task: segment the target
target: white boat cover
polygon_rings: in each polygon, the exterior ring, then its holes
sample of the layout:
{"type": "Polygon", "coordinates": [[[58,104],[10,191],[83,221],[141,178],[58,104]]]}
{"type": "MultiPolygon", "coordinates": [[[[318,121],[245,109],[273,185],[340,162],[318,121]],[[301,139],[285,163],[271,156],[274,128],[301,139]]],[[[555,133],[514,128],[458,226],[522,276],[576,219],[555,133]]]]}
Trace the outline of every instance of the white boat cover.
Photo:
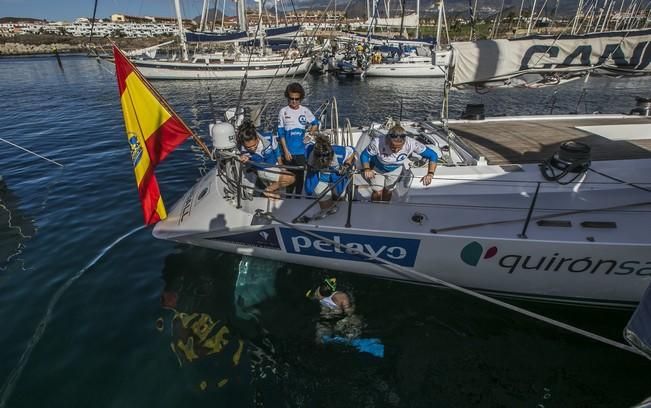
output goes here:
{"type": "Polygon", "coordinates": [[[453,86],[482,83],[502,80],[529,73],[535,73],[571,71],[599,68],[620,73],[651,73],[651,30],[609,32],[583,35],[549,36],[534,36],[517,39],[484,40],[473,42],[452,42],[454,71],[452,80],[453,86]]]}
{"type": "MultiPolygon", "coordinates": [[[[404,15],[404,20],[400,17],[392,18],[388,18],[378,17],[374,24],[377,27],[394,27],[398,28],[403,27],[414,28],[418,26],[419,22],[417,14],[404,15]]],[[[366,23],[367,26],[371,26],[372,22],[369,18],[366,23]]]]}

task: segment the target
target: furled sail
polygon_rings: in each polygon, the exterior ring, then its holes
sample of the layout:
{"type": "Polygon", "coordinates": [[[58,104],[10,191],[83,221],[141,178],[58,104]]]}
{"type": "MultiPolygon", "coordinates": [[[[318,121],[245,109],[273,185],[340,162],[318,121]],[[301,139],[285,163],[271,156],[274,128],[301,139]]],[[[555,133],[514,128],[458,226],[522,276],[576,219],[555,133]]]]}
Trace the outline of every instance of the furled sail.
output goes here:
{"type": "Polygon", "coordinates": [[[286,36],[290,34],[298,32],[301,28],[301,25],[292,25],[288,26],[280,27],[275,27],[269,28],[265,30],[265,37],[270,38],[286,36]]]}
{"type": "Polygon", "coordinates": [[[512,78],[527,74],[572,73],[596,70],[603,73],[632,74],[651,74],[651,30],[646,30],[609,32],[581,35],[544,36],[533,36],[517,39],[484,40],[473,42],[460,42],[452,43],[454,69],[452,79],[453,86],[508,81],[512,78]]]}
{"type": "Polygon", "coordinates": [[[119,91],[128,142],[131,150],[131,156],[146,224],[153,224],[166,218],[167,214],[154,172],[155,167],[161,162],[180,144],[194,134],[166,103],[122,52],[114,45],[113,50],[119,91]]]}
{"type": "Polygon", "coordinates": [[[244,31],[239,32],[218,33],[206,32],[186,32],[186,40],[189,42],[234,42],[249,41],[248,33],[244,31]]]}
{"type": "Polygon", "coordinates": [[[370,19],[365,23],[367,26],[373,24],[377,27],[404,27],[413,28],[419,26],[418,15],[416,14],[412,14],[408,15],[405,15],[403,20],[401,17],[390,18],[380,17],[376,18],[374,22],[370,19]]]}

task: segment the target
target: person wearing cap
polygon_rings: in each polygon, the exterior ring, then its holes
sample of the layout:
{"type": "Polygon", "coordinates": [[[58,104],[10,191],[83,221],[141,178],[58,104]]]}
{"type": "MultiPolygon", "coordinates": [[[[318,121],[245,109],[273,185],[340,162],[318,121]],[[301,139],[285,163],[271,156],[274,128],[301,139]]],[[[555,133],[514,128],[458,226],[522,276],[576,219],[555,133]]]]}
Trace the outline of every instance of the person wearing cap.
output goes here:
{"type": "MultiPolygon", "coordinates": [[[[263,194],[267,197],[273,199],[281,198],[277,191],[281,188],[289,186],[295,182],[294,175],[275,166],[281,164],[277,142],[274,138],[268,139],[261,136],[257,131],[254,124],[250,121],[246,121],[238,128],[237,143],[239,151],[239,161],[244,164],[250,164],[246,174],[247,180],[252,175],[256,175],[266,186],[263,194]]],[[[255,179],[250,181],[255,183],[255,179]]]]}
{"type": "MultiPolygon", "coordinates": [[[[305,91],[301,84],[295,82],[290,84],[286,87],[285,96],[288,101],[288,105],[283,107],[279,112],[278,121],[278,136],[282,150],[285,165],[298,166],[304,166],[306,163],[306,145],[305,141],[306,131],[313,133],[318,129],[318,121],[309,108],[301,105],[301,101],[305,98],[305,91]]],[[[296,182],[286,190],[289,193],[302,194],[304,181],[304,169],[291,170],[295,177],[296,182]]]]}
{"type": "Polygon", "coordinates": [[[405,162],[411,155],[415,153],[429,160],[428,167],[428,172],[421,180],[422,184],[426,186],[430,185],[437,165],[438,156],[433,150],[411,137],[407,136],[405,129],[399,125],[395,125],[386,134],[372,139],[370,143],[362,153],[360,158],[363,169],[363,176],[371,184],[373,201],[390,201],[394,190],[403,172],[405,162]]]}
{"type": "Polygon", "coordinates": [[[308,169],[305,181],[305,189],[307,194],[319,196],[329,187],[336,183],[338,183],[319,201],[319,205],[322,210],[334,209],[334,201],[339,199],[343,195],[345,186],[345,181],[341,180],[352,166],[355,158],[354,149],[348,146],[332,145],[326,136],[317,136],[314,144],[310,144],[306,148],[307,164],[308,169]]]}

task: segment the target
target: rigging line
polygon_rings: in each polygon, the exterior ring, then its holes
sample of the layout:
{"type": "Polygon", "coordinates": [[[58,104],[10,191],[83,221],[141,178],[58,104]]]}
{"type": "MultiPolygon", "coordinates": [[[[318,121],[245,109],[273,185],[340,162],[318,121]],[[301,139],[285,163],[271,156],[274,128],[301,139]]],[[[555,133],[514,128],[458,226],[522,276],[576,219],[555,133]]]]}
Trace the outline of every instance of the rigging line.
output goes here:
{"type": "Polygon", "coordinates": [[[65,167],[61,164],[53,160],[36,153],[28,149],[22,147],[3,138],[0,138],[0,141],[4,142],[15,147],[20,149],[28,153],[45,160],[58,166],[63,167],[65,167]]]}
{"type": "MultiPolygon", "coordinates": [[[[330,0],[324,11],[323,15],[314,30],[312,35],[308,39],[309,43],[312,44],[309,49],[310,51],[314,46],[314,42],[319,28],[322,23],[324,23],[327,17],[326,14],[334,0],[330,0]]],[[[258,119],[262,114],[263,110],[268,106],[266,99],[268,93],[277,75],[274,75],[268,85],[263,95],[262,102],[262,108],[258,114],[258,119]]],[[[300,30],[295,33],[295,34],[290,45],[290,49],[292,44],[297,43],[297,38],[300,30]]],[[[288,54],[284,54],[280,64],[276,70],[276,74],[277,74],[287,55],[288,54]]],[[[308,50],[304,53],[302,53],[299,61],[299,65],[308,53],[308,50]]],[[[291,66],[289,66],[281,78],[285,78],[289,73],[291,66]]],[[[344,10],[345,13],[353,0],[349,0],[344,10]]],[[[291,77],[294,78],[296,74],[297,68],[291,77]]],[[[294,64],[297,58],[294,58],[291,63],[294,64]]],[[[309,72],[309,69],[306,73],[306,76],[309,72]]]]}
{"type": "Polygon", "coordinates": [[[91,27],[90,29],[88,41],[88,46],[92,41],[92,39],[94,27],[96,16],[96,14],[98,3],[99,0],[95,0],[94,5],[93,13],[91,23],[91,27]]]}
{"type": "Polygon", "coordinates": [[[619,183],[621,183],[632,187],[638,189],[648,192],[651,192],[651,189],[640,186],[640,185],[625,181],[620,179],[613,176],[608,175],[602,172],[589,168],[587,169],[591,171],[602,176],[613,180],[619,183]]]}
{"type": "Polygon", "coordinates": [[[343,249],[348,253],[357,255],[367,260],[373,260],[400,276],[413,279],[413,275],[417,277],[465,294],[470,296],[524,315],[559,328],[575,333],[614,347],[651,359],[651,358],[639,350],[631,346],[579,328],[534,312],[474,291],[423,273],[411,268],[401,266],[378,256],[366,253],[361,249],[349,247],[348,245],[327,238],[313,232],[296,226],[280,219],[268,212],[265,213],[261,210],[257,210],[260,214],[285,226],[333,245],[334,248],[343,249]]]}
{"type": "MultiPolygon", "coordinates": [[[[113,47],[115,47],[133,69],[132,73],[136,74],[144,86],[153,94],[157,101],[159,103],[168,111],[170,115],[176,117],[186,128],[190,130],[190,135],[198,146],[203,150],[205,154],[211,157],[212,155],[210,150],[200,137],[195,133],[175,111],[167,101],[145,78],[137,68],[133,64],[117,45],[114,41],[110,40],[113,47]]],[[[142,128],[139,121],[138,115],[136,114],[136,119],[140,130],[143,135],[142,128]]],[[[135,106],[132,97],[131,92],[129,92],[129,99],[133,106],[135,106]]]]}
{"type": "MultiPolygon", "coordinates": [[[[333,0],[330,1],[325,9],[321,18],[314,30],[312,36],[311,35],[312,41],[309,43],[313,44],[317,36],[317,33],[322,23],[325,24],[327,21],[327,12],[330,8],[333,3],[333,0]]],[[[345,14],[352,2],[352,0],[349,0],[344,9],[343,12],[345,14]]],[[[309,68],[308,70],[301,81],[305,81],[309,72],[309,68]]],[[[294,78],[296,74],[294,71],[292,78],[294,78]]],[[[310,47],[313,48],[314,44],[310,47]]],[[[311,69],[311,64],[310,67],[311,69]]]]}
{"type": "MultiPolygon", "coordinates": [[[[568,211],[552,214],[534,216],[530,217],[532,221],[547,218],[554,218],[567,215],[583,214],[595,212],[608,211],[623,208],[637,207],[651,205],[651,202],[640,202],[642,203],[627,204],[616,206],[602,208],[568,211]]],[[[468,224],[448,227],[437,229],[432,229],[433,233],[447,232],[451,231],[485,226],[490,225],[497,225],[518,222],[522,222],[526,220],[526,218],[520,218],[516,219],[504,220],[499,221],[480,223],[468,224]]]]}
{"type": "Polygon", "coordinates": [[[28,342],[26,347],[17,364],[10,373],[6,381],[0,389],[0,408],[5,408],[14,388],[30,358],[32,352],[39,342],[52,318],[53,311],[60,299],[73,283],[79,279],[107,253],[123,240],[146,227],[142,225],[126,233],[101,250],[99,254],[94,258],[85,266],[68,279],[54,294],[50,300],[44,315],[36,327],[33,335],[28,342]]]}
{"type": "MultiPolygon", "coordinates": [[[[250,65],[252,60],[253,52],[253,48],[250,46],[247,64],[240,86],[240,92],[237,103],[235,113],[235,119],[236,121],[240,113],[240,108],[242,104],[243,95],[246,87],[250,65]]],[[[258,20],[255,31],[253,41],[253,45],[255,45],[255,42],[258,37],[262,23],[262,14],[259,14],[258,20]]],[[[262,1],[261,8],[265,8],[266,0],[258,0],[262,1]]],[[[264,47],[262,41],[260,41],[260,48],[264,47]]]]}
{"type": "MultiPolygon", "coordinates": [[[[522,207],[509,206],[487,205],[480,205],[449,203],[429,203],[410,201],[411,202],[397,203],[393,204],[397,207],[401,206],[410,207],[458,208],[462,208],[470,210],[503,210],[516,211],[527,210],[530,206],[522,207]]],[[[638,213],[651,213],[651,210],[623,210],[618,207],[610,207],[608,208],[602,208],[575,210],[572,211],[604,212],[605,213],[623,213],[627,212],[638,213]]],[[[565,208],[558,208],[536,207],[536,212],[549,212],[568,211],[571,209],[565,208]]],[[[651,202],[642,202],[636,203],[622,204],[623,208],[644,206],[651,203],[651,202]]],[[[550,216],[556,217],[558,214],[551,214],[550,216]]]]}

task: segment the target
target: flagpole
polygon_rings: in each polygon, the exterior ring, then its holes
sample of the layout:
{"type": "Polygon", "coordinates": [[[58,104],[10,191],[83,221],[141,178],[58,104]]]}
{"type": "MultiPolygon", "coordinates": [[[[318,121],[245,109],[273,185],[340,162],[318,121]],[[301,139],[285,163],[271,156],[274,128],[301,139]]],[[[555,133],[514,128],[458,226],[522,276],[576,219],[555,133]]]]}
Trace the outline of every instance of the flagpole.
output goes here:
{"type": "Polygon", "coordinates": [[[143,83],[148,89],[168,111],[176,117],[190,132],[193,139],[209,158],[213,156],[210,150],[207,146],[183,120],[153,86],[146,79],[132,62],[128,58],[117,45],[115,42],[111,41],[112,44],[132,68],[134,73],[141,79],[143,83]]]}

